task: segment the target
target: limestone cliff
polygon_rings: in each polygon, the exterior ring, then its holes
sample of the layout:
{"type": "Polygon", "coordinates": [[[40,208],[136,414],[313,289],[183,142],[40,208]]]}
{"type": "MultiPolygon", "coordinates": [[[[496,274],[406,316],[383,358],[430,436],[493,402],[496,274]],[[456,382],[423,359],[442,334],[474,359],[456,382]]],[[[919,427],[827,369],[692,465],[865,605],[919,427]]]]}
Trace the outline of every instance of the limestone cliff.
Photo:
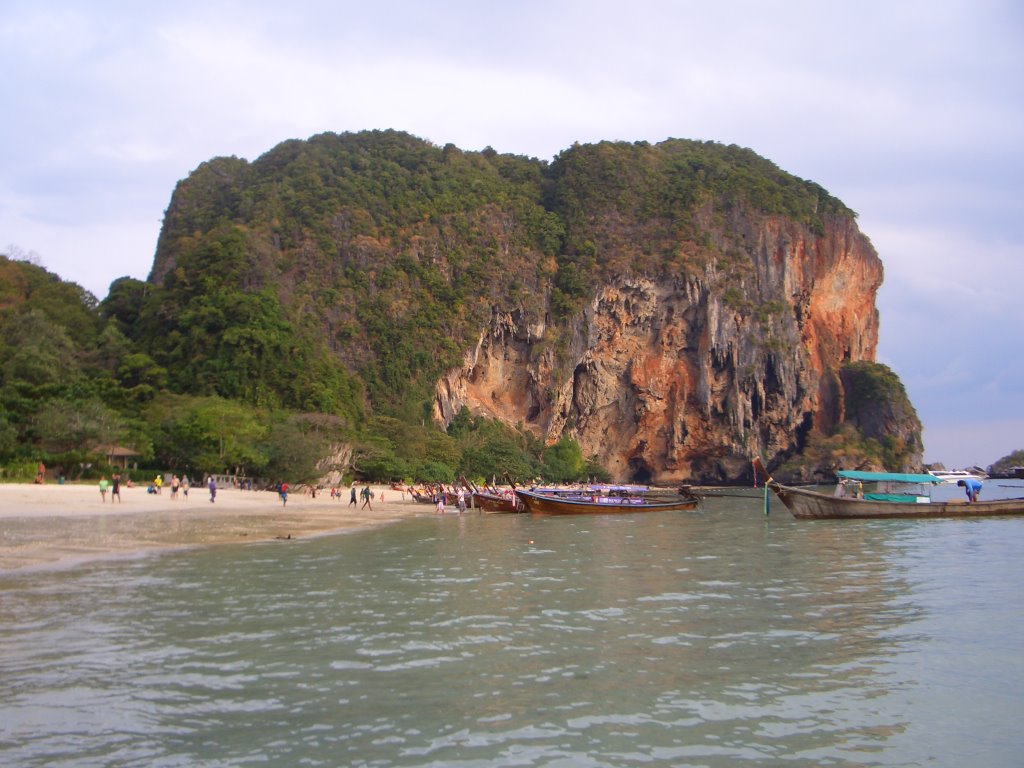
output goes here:
{"type": "Polygon", "coordinates": [[[205,163],[177,186],[167,212],[148,288],[122,297],[125,325],[155,355],[177,389],[342,416],[350,426],[373,414],[420,422],[429,414],[443,428],[464,408],[530,431],[550,443],[569,435],[619,479],[660,482],[736,480],[750,476],[750,456],[760,453],[771,466],[813,453],[815,466],[827,467],[840,449],[862,440],[862,459],[920,463],[920,429],[910,403],[878,406],[869,393],[849,409],[844,367],[874,360],[879,327],[875,301],[883,266],[850,209],[815,183],[792,176],[747,148],[684,140],[574,145],[548,163],[525,157],[442,148],[400,132],[376,131],[284,142],[253,162],[224,157],[205,163]]]}
{"type": "Polygon", "coordinates": [[[870,243],[847,216],[828,218],[821,234],[781,217],[736,213],[723,231],[741,234],[750,267],[737,279],[726,275],[717,259],[709,262],[701,275],[662,280],[624,276],[601,283],[588,307],[573,321],[564,365],[546,340],[546,326],[513,313],[498,310],[461,367],[448,373],[438,385],[435,416],[445,422],[463,406],[513,424],[520,423],[551,441],[567,433],[579,441],[586,456],[595,455],[620,480],[667,482],[681,480],[717,481],[743,477],[754,453],[773,459],[799,452],[812,430],[827,431],[844,418],[840,368],[845,361],[873,360],[878,336],[878,316],[874,301],[882,279],[882,265],[870,243]]]}

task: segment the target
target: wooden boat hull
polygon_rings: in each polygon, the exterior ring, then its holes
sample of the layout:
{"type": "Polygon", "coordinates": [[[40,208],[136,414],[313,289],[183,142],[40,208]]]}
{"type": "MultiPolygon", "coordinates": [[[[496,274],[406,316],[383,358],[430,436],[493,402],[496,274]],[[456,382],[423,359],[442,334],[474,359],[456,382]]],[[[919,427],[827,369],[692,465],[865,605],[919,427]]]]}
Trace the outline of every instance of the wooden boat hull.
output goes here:
{"type": "Polygon", "coordinates": [[[474,506],[487,512],[496,513],[515,513],[520,511],[517,504],[515,497],[509,497],[480,492],[473,492],[473,499],[474,506]]]}
{"type": "Polygon", "coordinates": [[[1014,499],[972,502],[948,502],[906,503],[878,501],[848,497],[835,497],[808,490],[789,487],[770,481],[769,486],[796,519],[855,519],[972,517],[1024,514],[1024,499],[1014,499]]]}
{"type": "Polygon", "coordinates": [[[526,512],[535,515],[615,514],[625,514],[685,510],[697,508],[700,500],[696,497],[683,496],[677,499],[661,501],[640,500],[636,501],[619,500],[595,495],[588,498],[582,497],[571,497],[538,493],[517,489],[515,493],[526,512]]]}

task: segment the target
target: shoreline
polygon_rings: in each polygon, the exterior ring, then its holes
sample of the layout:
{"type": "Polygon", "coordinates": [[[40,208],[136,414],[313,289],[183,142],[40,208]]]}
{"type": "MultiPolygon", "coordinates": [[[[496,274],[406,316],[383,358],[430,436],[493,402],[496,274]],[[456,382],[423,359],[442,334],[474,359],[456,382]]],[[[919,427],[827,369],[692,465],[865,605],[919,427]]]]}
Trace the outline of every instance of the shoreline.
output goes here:
{"type": "Polygon", "coordinates": [[[205,487],[192,487],[189,496],[171,500],[168,487],[160,494],[148,494],[144,485],[121,489],[122,503],[102,500],[97,484],[0,484],[0,575],[12,575],[42,568],[72,567],[90,561],[140,555],[177,549],[314,537],[358,530],[433,513],[433,506],[419,504],[387,486],[370,486],[375,493],[370,509],[349,506],[347,487],[341,500],[331,498],[328,492],[312,496],[289,493],[287,505],[282,504],[277,492],[219,489],[213,504],[205,487]]]}

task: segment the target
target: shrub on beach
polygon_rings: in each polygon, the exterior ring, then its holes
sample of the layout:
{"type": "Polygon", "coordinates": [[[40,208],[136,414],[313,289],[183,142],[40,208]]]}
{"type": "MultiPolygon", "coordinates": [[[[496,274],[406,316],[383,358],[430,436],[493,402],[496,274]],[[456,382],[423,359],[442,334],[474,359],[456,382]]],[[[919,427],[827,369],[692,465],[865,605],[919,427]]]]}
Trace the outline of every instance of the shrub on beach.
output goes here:
{"type": "Polygon", "coordinates": [[[5,482],[30,482],[36,477],[39,461],[22,460],[20,461],[11,461],[0,467],[0,477],[5,482]]]}

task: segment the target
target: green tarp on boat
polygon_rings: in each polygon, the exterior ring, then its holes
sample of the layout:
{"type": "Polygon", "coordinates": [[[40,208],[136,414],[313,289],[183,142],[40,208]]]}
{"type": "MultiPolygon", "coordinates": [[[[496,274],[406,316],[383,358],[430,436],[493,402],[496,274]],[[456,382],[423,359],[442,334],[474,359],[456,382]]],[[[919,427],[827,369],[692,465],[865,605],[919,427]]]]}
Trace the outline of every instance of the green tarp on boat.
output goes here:
{"type": "Polygon", "coordinates": [[[919,497],[915,495],[901,494],[873,493],[865,493],[863,498],[867,500],[878,501],[883,501],[897,503],[918,503],[919,497]]]}

